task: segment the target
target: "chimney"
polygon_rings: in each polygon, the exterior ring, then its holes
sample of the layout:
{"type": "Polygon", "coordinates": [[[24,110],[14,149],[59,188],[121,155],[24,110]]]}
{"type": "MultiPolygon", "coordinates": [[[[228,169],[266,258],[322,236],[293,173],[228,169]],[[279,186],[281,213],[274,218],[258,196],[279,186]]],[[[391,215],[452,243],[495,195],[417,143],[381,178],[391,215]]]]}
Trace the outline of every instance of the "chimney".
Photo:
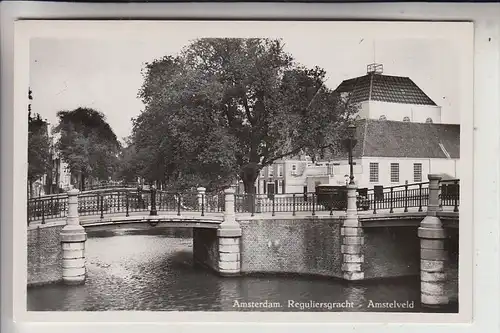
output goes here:
{"type": "Polygon", "coordinates": [[[383,72],[383,65],[381,64],[376,63],[372,63],[372,64],[367,65],[367,74],[372,74],[370,73],[378,74],[382,74],[383,72]]]}

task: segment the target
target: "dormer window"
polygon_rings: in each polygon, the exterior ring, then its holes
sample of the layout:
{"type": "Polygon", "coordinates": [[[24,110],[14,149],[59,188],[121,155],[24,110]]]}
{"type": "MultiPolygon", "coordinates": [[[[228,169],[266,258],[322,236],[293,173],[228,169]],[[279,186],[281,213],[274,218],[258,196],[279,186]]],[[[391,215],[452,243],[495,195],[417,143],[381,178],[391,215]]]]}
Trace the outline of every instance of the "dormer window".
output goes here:
{"type": "Polygon", "coordinates": [[[403,122],[410,122],[410,118],[407,116],[406,115],[403,119],[403,122]]]}
{"type": "Polygon", "coordinates": [[[433,123],[433,122],[432,118],[428,117],[426,120],[426,123],[433,123]]]}
{"type": "Polygon", "coordinates": [[[387,120],[387,119],[385,115],[381,115],[379,118],[379,120],[387,120]]]}

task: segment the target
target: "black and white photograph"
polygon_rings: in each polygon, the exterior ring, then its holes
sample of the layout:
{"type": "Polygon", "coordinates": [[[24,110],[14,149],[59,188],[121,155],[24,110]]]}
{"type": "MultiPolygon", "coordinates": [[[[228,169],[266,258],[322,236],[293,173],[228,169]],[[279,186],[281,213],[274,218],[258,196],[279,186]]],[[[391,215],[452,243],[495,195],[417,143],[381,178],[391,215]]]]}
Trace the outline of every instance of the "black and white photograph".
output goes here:
{"type": "Polygon", "coordinates": [[[471,210],[472,146],[471,142],[472,86],[472,27],[470,23],[334,22],[182,22],[145,24],[129,22],[88,22],[88,30],[67,26],[71,33],[39,35],[29,40],[25,67],[30,68],[23,100],[18,102],[27,119],[25,180],[26,202],[26,307],[27,311],[271,312],[460,313],[465,306],[461,296],[473,287],[465,279],[471,276],[472,235],[468,219],[471,210]]]}

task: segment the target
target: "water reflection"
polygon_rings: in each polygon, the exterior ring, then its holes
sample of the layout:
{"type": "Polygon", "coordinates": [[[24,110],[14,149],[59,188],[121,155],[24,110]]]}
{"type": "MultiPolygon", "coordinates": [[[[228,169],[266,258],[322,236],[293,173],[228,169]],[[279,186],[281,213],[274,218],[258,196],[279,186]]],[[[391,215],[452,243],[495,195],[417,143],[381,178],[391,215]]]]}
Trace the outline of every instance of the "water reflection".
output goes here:
{"type": "MultiPolygon", "coordinates": [[[[222,278],[201,267],[193,265],[192,254],[192,234],[190,229],[158,229],[150,231],[122,230],[118,236],[115,232],[102,232],[89,234],[86,251],[88,274],[86,284],[81,286],[52,285],[28,289],[28,310],[41,311],[67,311],[140,310],[160,311],[169,310],[204,311],[423,311],[419,304],[419,277],[381,282],[380,281],[355,285],[332,279],[290,276],[249,276],[229,278],[222,278]],[[368,307],[370,299],[376,302],[401,302],[414,301],[414,309],[377,309],[368,307]],[[325,304],[352,302],[353,307],[328,309],[325,304]],[[261,307],[245,307],[240,304],[259,303],[261,307]],[[265,307],[260,303],[266,301],[279,307],[265,307]]],[[[447,311],[457,311],[454,306],[447,311]]]]}

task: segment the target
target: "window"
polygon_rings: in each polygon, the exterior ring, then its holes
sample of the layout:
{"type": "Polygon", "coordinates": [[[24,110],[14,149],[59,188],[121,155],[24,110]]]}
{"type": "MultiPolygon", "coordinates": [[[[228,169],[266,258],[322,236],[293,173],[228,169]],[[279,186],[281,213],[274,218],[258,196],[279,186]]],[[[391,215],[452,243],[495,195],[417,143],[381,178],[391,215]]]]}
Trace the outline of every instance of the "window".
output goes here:
{"type": "Polygon", "coordinates": [[[297,165],[295,164],[292,165],[292,170],[291,174],[294,175],[298,174],[297,173],[297,165]]]}
{"type": "Polygon", "coordinates": [[[399,181],[399,163],[391,163],[390,167],[390,171],[391,181],[393,183],[398,183],[399,181]]]}
{"type": "Polygon", "coordinates": [[[283,166],[284,165],[280,164],[278,166],[278,177],[283,177],[283,166]]]}
{"type": "Polygon", "coordinates": [[[410,122],[410,118],[407,116],[406,115],[403,119],[403,122],[410,122]]]}
{"type": "Polygon", "coordinates": [[[327,174],[331,176],[334,175],[334,166],[333,164],[329,164],[328,162],[327,167],[327,174]]]}
{"type": "Polygon", "coordinates": [[[369,176],[369,181],[373,183],[378,183],[379,181],[379,164],[377,163],[370,163],[369,168],[370,173],[369,176]]]}
{"type": "Polygon", "coordinates": [[[430,117],[426,119],[426,123],[433,123],[432,117],[431,119],[430,117]]]}
{"type": "Polygon", "coordinates": [[[268,177],[270,177],[270,178],[274,176],[274,166],[272,165],[268,167],[268,177]]]}
{"type": "Polygon", "coordinates": [[[414,163],[414,182],[422,182],[422,164],[420,163],[414,163]]]}
{"type": "Polygon", "coordinates": [[[265,177],[265,168],[262,168],[260,172],[260,177],[265,177]]]}
{"type": "Polygon", "coordinates": [[[387,119],[385,115],[381,115],[379,118],[379,120],[387,120],[387,119]]]}

